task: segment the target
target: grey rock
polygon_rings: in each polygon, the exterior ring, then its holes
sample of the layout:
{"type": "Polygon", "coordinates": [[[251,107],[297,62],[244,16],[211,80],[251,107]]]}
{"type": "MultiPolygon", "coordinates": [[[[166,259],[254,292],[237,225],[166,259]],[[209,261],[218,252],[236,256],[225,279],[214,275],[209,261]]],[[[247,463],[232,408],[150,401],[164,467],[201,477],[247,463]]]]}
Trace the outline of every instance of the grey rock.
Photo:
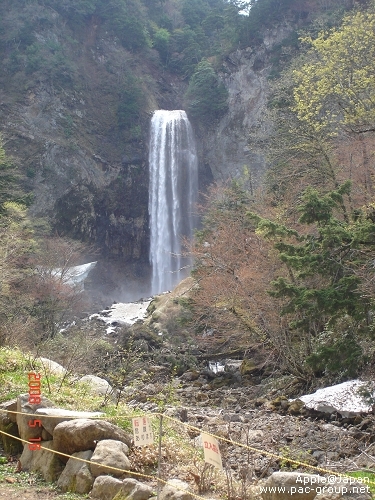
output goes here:
{"type": "Polygon", "coordinates": [[[49,432],[44,428],[42,428],[42,433],[41,438],[42,436],[42,441],[49,441],[53,440],[53,437],[51,433],[49,432]]]}
{"type": "Polygon", "coordinates": [[[93,452],[91,451],[86,451],[73,454],[71,458],[68,461],[64,469],[57,482],[57,486],[64,492],[70,492],[82,494],[89,493],[93,486],[94,480],[89,468],[89,464],[75,459],[78,458],[86,460],[91,459],[93,452]]]}
{"type": "Polygon", "coordinates": [[[71,455],[77,451],[95,450],[96,442],[105,439],[113,439],[125,443],[128,447],[131,444],[132,436],[120,428],[108,422],[100,420],[78,419],[72,421],[62,422],[55,427],[53,436],[56,449],[61,452],[71,455]]]}
{"type": "Polygon", "coordinates": [[[126,455],[129,451],[127,445],[119,441],[110,439],[106,439],[98,442],[91,459],[90,470],[94,477],[97,477],[104,474],[110,474],[117,477],[124,477],[126,472],[115,470],[116,469],[121,469],[127,471],[130,469],[131,465],[129,460],[126,455]],[[112,467],[112,469],[107,467],[112,467]]]}
{"type": "Polygon", "coordinates": [[[180,379],[187,382],[191,382],[196,380],[199,378],[200,374],[198,371],[194,370],[190,371],[187,371],[181,375],[180,379]]]}
{"type": "Polygon", "coordinates": [[[49,450],[55,450],[53,443],[53,441],[49,441],[42,444],[47,450],[42,449],[33,451],[26,445],[20,459],[22,470],[39,472],[47,482],[52,482],[57,480],[65,467],[58,457],[58,455],[49,450]]]}
{"type": "Polygon", "coordinates": [[[37,418],[35,417],[31,417],[27,414],[35,414],[37,409],[42,408],[46,408],[54,406],[52,402],[45,397],[41,396],[41,404],[29,404],[29,394],[23,394],[17,397],[17,412],[19,412],[16,417],[17,427],[18,425],[19,436],[23,439],[28,441],[29,439],[34,438],[42,437],[42,427],[37,426],[33,427],[29,426],[29,421],[37,418]],[[22,413],[26,415],[22,415],[22,413]]]}
{"type": "Polygon", "coordinates": [[[241,363],[242,365],[242,360],[235,360],[229,359],[225,361],[224,370],[227,372],[235,373],[240,371],[241,363]]]}
{"type": "Polygon", "coordinates": [[[110,384],[104,379],[93,375],[85,375],[79,379],[79,382],[87,384],[91,392],[98,395],[103,396],[108,396],[114,394],[114,390],[110,384]]]}
{"type": "Polygon", "coordinates": [[[57,375],[64,375],[68,372],[67,371],[63,366],[58,363],[47,358],[41,357],[40,357],[35,360],[38,362],[42,365],[42,369],[44,369],[44,371],[48,371],[50,374],[57,375]]]}
{"type": "Polygon", "coordinates": [[[100,476],[95,479],[93,487],[91,494],[91,498],[97,500],[112,500],[120,490],[122,486],[122,481],[113,477],[109,476],[100,476]]]}
{"type": "MultiPolygon", "coordinates": [[[[0,430],[10,435],[16,437],[14,438],[4,434],[0,433],[0,441],[6,454],[16,454],[23,451],[23,443],[15,438],[19,437],[18,427],[14,420],[15,420],[16,415],[8,413],[4,410],[4,412],[0,412],[0,430]]],[[[4,409],[6,408],[6,405],[2,405],[4,409]]],[[[9,407],[13,408],[13,404],[9,407]]]]}
{"type": "Polygon", "coordinates": [[[264,484],[264,489],[260,496],[265,500],[289,500],[292,498],[295,500],[313,500],[316,494],[316,492],[312,485],[320,484],[318,483],[320,476],[295,472],[274,472],[267,480],[264,484]],[[276,488],[276,491],[272,491],[271,489],[276,488]]]}
{"type": "Polygon", "coordinates": [[[246,430],[244,429],[241,434],[241,438],[243,442],[248,442],[251,446],[251,443],[258,442],[256,443],[261,442],[264,438],[264,432],[261,430],[254,429],[250,429],[246,430]]]}
{"type": "Polygon", "coordinates": [[[43,408],[36,410],[36,414],[40,415],[40,419],[42,423],[43,428],[45,429],[52,435],[55,428],[58,424],[65,421],[69,421],[75,419],[86,418],[84,419],[93,418],[104,416],[104,413],[100,412],[86,412],[74,411],[58,408],[43,408]]]}
{"type": "Polygon", "coordinates": [[[17,399],[14,399],[0,404],[0,418],[5,415],[9,420],[10,421],[16,423],[16,413],[11,413],[17,411],[17,399]]]}
{"type": "Polygon", "coordinates": [[[168,484],[162,489],[160,496],[160,500],[193,500],[192,495],[188,492],[189,486],[188,484],[178,479],[172,479],[168,480],[168,484]]]}
{"type": "Polygon", "coordinates": [[[153,494],[153,490],[150,486],[140,482],[132,478],[124,479],[121,489],[114,498],[113,500],[148,500],[153,494]]]}

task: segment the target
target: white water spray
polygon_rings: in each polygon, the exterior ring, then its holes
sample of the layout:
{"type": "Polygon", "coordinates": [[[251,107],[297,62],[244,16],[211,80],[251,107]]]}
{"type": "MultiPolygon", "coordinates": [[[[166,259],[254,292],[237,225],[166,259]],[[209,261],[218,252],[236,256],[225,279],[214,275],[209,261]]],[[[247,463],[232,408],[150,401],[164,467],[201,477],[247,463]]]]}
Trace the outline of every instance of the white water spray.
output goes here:
{"type": "Polygon", "coordinates": [[[182,268],[188,264],[187,260],[182,257],[182,238],[191,238],[196,221],[195,212],[198,187],[197,156],[192,128],[185,112],[181,110],[168,111],[160,110],[154,113],[151,124],[149,163],[150,167],[149,207],[150,223],[150,262],[152,266],[152,294],[160,293],[171,289],[188,273],[182,268]]]}

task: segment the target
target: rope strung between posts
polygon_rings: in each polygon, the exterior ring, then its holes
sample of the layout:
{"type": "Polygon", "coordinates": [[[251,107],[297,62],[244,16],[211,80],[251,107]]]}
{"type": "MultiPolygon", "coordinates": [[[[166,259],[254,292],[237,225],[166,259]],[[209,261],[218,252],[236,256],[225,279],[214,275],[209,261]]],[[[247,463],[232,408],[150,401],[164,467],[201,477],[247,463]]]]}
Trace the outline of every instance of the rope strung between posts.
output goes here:
{"type": "MultiPolygon", "coordinates": [[[[311,464],[283,456],[278,455],[275,453],[250,446],[212,433],[208,431],[204,430],[205,433],[214,438],[232,445],[237,446],[261,455],[267,456],[280,461],[281,460],[296,465],[311,469],[324,474],[334,475],[340,477],[345,477],[353,479],[352,476],[335,471],[330,470],[322,467],[315,466],[311,464]]],[[[146,414],[136,416],[139,417],[162,417],[173,422],[200,433],[204,431],[200,428],[196,427],[169,416],[162,413],[146,413],[146,414]]],[[[23,412],[12,411],[0,409],[1,412],[26,415],[29,417],[50,418],[66,418],[77,419],[77,416],[59,416],[53,415],[31,414],[23,412]]],[[[131,419],[136,417],[134,415],[118,415],[116,416],[105,416],[91,417],[92,420],[102,420],[100,419],[111,420],[120,418],[131,419]]],[[[365,483],[367,484],[375,485],[375,481],[369,481],[365,483]]]]}
{"type": "MultiPolygon", "coordinates": [[[[119,468],[107,465],[105,465],[104,468],[114,471],[124,473],[150,480],[155,481],[155,480],[161,483],[165,486],[170,486],[177,490],[187,493],[193,497],[199,500],[207,500],[207,499],[192,492],[185,489],[181,488],[162,479],[157,477],[133,471],[119,468]]],[[[103,465],[79,457],[75,457],[71,455],[53,450],[43,446],[41,446],[40,449],[71,459],[84,463],[98,465],[103,465]]],[[[22,442],[26,444],[30,443],[28,441],[14,436],[10,434],[0,430],[0,434],[7,436],[22,442]]],[[[32,452],[34,453],[38,451],[32,452]]]]}

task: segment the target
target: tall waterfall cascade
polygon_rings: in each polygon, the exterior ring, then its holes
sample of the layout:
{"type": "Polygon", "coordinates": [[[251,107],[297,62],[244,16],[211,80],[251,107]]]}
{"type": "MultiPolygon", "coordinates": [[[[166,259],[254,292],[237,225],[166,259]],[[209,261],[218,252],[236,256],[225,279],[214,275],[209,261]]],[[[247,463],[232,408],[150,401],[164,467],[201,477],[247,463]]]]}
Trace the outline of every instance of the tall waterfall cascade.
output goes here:
{"type": "Polygon", "coordinates": [[[152,268],[151,294],[155,294],[170,290],[187,274],[185,267],[189,264],[188,260],[182,256],[184,238],[191,239],[196,220],[196,204],[198,188],[198,179],[197,156],[193,131],[185,111],[179,110],[159,110],[154,112],[151,123],[149,158],[150,177],[149,198],[150,232],[150,261],[152,268]]]}

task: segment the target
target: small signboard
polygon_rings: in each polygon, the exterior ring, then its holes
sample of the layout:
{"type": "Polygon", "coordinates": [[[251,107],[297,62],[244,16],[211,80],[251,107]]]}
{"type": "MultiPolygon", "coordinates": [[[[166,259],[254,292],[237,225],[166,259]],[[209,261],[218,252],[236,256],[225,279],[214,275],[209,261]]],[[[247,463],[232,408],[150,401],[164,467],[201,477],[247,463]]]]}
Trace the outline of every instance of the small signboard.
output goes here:
{"type": "Polygon", "coordinates": [[[134,441],[135,446],[144,446],[148,445],[153,444],[154,440],[151,423],[148,417],[140,417],[134,418],[132,420],[133,429],[134,441]]]}
{"type": "Polygon", "coordinates": [[[219,446],[217,439],[210,435],[203,433],[201,435],[204,452],[204,458],[205,462],[213,465],[219,469],[219,470],[223,470],[221,456],[219,446]]]}

